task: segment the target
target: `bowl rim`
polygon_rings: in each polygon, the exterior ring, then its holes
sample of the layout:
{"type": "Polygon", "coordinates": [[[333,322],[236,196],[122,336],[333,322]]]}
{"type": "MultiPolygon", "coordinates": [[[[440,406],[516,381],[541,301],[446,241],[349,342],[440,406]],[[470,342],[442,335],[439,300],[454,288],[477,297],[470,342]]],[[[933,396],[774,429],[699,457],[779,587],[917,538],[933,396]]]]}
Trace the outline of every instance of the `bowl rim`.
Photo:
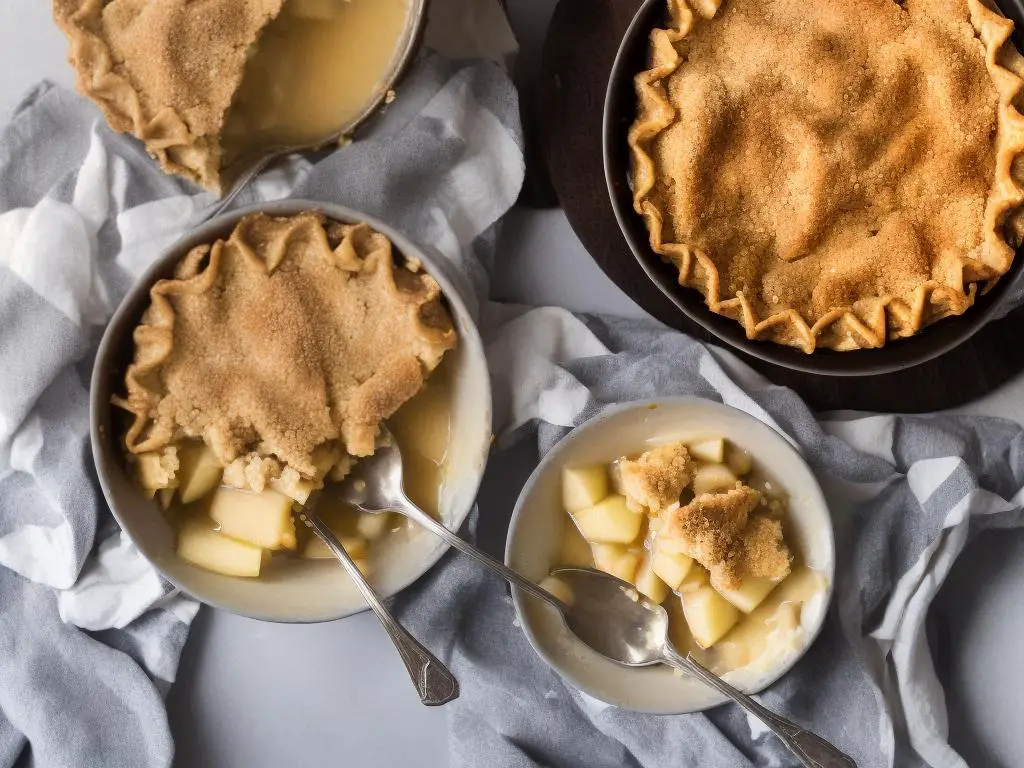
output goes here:
{"type": "MultiPolygon", "coordinates": [[[[780,450],[787,451],[805,468],[810,482],[807,488],[814,496],[812,503],[821,507],[827,522],[825,533],[828,561],[823,573],[826,578],[822,607],[818,620],[807,635],[807,640],[799,651],[764,679],[758,690],[747,690],[747,694],[755,694],[767,689],[791,671],[818,639],[831,612],[834,593],[836,561],[835,528],[831,510],[817,477],[792,438],[746,411],[718,401],[696,396],[667,396],[609,404],[596,414],[574,428],[556,443],[541,460],[524,485],[514,507],[505,546],[504,563],[512,568],[514,544],[526,503],[542,476],[553,469],[572,445],[585,439],[588,432],[615,416],[632,411],[648,410],[653,406],[693,406],[728,412],[750,422],[751,427],[762,430],[778,442],[780,450]]],[[[558,663],[540,645],[537,635],[523,609],[523,603],[530,598],[513,584],[511,594],[517,620],[534,652],[572,688],[585,695],[609,705],[626,710],[659,715],[677,715],[705,711],[729,702],[723,695],[704,706],[674,708],[626,708],[619,703],[585,689],[582,683],[562,670],[558,663]]]]}
{"type": "MultiPolygon", "coordinates": [[[[209,599],[188,588],[153,559],[149,558],[131,535],[127,518],[119,509],[107,478],[109,457],[102,413],[113,407],[101,397],[110,363],[117,355],[122,338],[115,339],[113,330],[124,322],[136,303],[141,301],[168,266],[184,257],[191,248],[225,235],[245,216],[261,212],[277,216],[288,216],[314,210],[342,223],[365,223],[390,239],[396,250],[406,257],[419,260],[427,273],[437,281],[455,316],[463,320],[460,341],[482,366],[487,383],[483,393],[486,414],[493,415],[493,395],[485,349],[475,318],[448,273],[448,268],[398,230],[375,217],[339,204],[303,199],[286,199],[239,207],[190,229],[159,255],[133,283],[109,318],[98,346],[89,381],[90,450],[103,497],[120,528],[156,572],[179,591],[208,606],[252,619],[282,624],[313,624],[342,619],[368,611],[369,607],[364,604],[331,615],[312,617],[288,617],[241,610],[222,601],[209,599]]],[[[457,531],[472,512],[483,478],[493,437],[492,424],[488,423],[482,442],[487,448],[466,487],[472,501],[444,524],[457,531]]],[[[381,598],[389,598],[408,588],[432,569],[451,547],[444,540],[439,539],[421,565],[394,590],[380,593],[381,598]]]]}
{"type": "Polygon", "coordinates": [[[626,151],[625,134],[629,123],[622,123],[624,91],[632,92],[633,78],[637,73],[630,65],[656,22],[652,18],[666,0],[644,0],[626,29],[615,55],[605,93],[602,118],[602,150],[606,187],[619,229],[633,255],[647,276],[668,300],[691,321],[723,343],[760,360],[796,371],[830,377],[863,377],[896,372],[931,361],[967,341],[990,321],[997,319],[1010,286],[1024,281],[1024,256],[1019,249],[1009,269],[990,290],[977,296],[973,305],[962,315],[943,318],[908,338],[889,341],[882,348],[853,350],[842,352],[822,348],[809,355],[794,348],[772,342],[747,339],[742,324],[710,312],[700,291],[678,285],[678,278],[651,248],[646,226],[633,209],[632,196],[621,158],[626,151]]]}
{"type": "Polygon", "coordinates": [[[259,149],[255,152],[241,157],[221,172],[227,172],[229,180],[222,203],[233,198],[242,191],[251,176],[259,172],[276,158],[290,153],[316,151],[340,141],[345,137],[354,135],[387,106],[388,93],[398,86],[409,72],[423,43],[429,19],[430,0],[408,0],[407,17],[400,37],[395,46],[392,58],[379,86],[359,111],[328,136],[304,145],[278,146],[259,149]]]}

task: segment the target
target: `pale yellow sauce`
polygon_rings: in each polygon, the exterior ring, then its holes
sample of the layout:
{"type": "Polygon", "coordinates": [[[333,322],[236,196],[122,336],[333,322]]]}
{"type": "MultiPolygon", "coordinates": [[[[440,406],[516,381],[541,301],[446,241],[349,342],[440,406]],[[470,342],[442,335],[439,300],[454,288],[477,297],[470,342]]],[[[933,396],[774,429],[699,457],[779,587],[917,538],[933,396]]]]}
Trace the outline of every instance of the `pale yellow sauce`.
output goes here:
{"type": "MultiPolygon", "coordinates": [[[[453,362],[447,356],[432,374],[423,390],[403,406],[387,423],[402,451],[404,488],[410,499],[433,517],[440,519],[440,500],[446,479],[451,426],[453,362]]],[[[333,530],[342,535],[355,535],[357,519],[361,513],[339,500],[336,493],[332,493],[332,484],[328,482],[323,491],[317,507],[317,512],[333,530]]],[[[393,534],[405,528],[416,528],[415,524],[391,513],[389,529],[393,534]]]]}
{"type": "Polygon", "coordinates": [[[451,432],[452,388],[452,361],[449,355],[434,371],[423,390],[401,408],[387,423],[402,450],[405,489],[410,498],[419,506],[436,518],[440,517],[440,495],[444,487],[451,432]]]}
{"type": "Polygon", "coordinates": [[[406,28],[409,11],[409,0],[289,0],[276,20],[266,28],[246,68],[245,77],[226,121],[224,168],[260,149],[273,146],[302,146],[321,141],[335,133],[381,95],[388,72],[406,28]]]}

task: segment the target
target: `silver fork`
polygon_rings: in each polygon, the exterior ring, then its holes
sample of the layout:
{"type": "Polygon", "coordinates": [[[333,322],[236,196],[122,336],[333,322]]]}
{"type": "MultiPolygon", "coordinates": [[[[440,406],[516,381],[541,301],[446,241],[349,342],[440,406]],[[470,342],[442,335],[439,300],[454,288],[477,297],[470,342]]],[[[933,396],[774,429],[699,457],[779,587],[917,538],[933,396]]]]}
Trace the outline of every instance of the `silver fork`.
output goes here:
{"type": "Polygon", "coordinates": [[[367,604],[380,621],[398,651],[424,706],[440,706],[459,697],[459,684],[451,672],[400,624],[373,589],[334,533],[315,512],[317,496],[313,495],[299,514],[299,520],[312,530],[325,544],[341,563],[358,588],[367,604]]]}

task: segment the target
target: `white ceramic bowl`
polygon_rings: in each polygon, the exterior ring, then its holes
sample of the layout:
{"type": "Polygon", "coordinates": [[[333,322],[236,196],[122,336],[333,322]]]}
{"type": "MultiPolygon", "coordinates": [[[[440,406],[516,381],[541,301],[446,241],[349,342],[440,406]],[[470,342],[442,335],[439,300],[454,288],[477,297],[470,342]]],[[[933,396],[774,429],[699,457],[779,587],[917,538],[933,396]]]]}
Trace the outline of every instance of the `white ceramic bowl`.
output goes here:
{"type": "MultiPolygon", "coordinates": [[[[721,435],[752,454],[756,465],[789,493],[788,541],[803,557],[806,564],[826,577],[826,588],[803,606],[800,647],[777,660],[776,664],[760,674],[742,670],[727,674],[726,679],[747,692],[760,691],[785,674],[814,641],[824,621],[832,591],[835,554],[832,522],[821,489],[802,457],[787,439],[749,414],[719,403],[693,398],[665,398],[610,407],[574,430],[548,453],[526,484],[515,507],[506,548],[506,564],[537,582],[556,566],[566,513],[562,509],[560,472],[564,466],[609,462],[620,456],[637,453],[666,442],[721,435]]],[[[575,688],[599,700],[629,710],[661,714],[678,714],[703,710],[726,702],[721,695],[692,678],[681,678],[666,666],[630,668],[616,664],[591,650],[568,631],[559,615],[513,588],[513,599],[522,627],[537,653],[575,688]]]]}
{"type": "MultiPolygon", "coordinates": [[[[92,448],[102,489],[116,519],[142,552],[169,582],[209,605],[254,618],[284,622],[312,622],[339,619],[367,608],[340,565],[332,560],[275,562],[265,575],[252,580],[224,576],[201,570],[175,557],[175,535],[154,501],[147,500],[126,472],[118,435],[111,425],[111,394],[123,391],[123,374],[133,352],[131,334],[149,300],[149,290],[157,280],[170,274],[175,264],[193,247],[227,235],[244,215],[257,211],[284,216],[315,209],[341,222],[366,222],[390,238],[400,253],[420,260],[426,269],[440,284],[459,333],[459,345],[453,353],[451,442],[440,501],[441,515],[446,525],[456,531],[472,509],[491,443],[491,392],[485,352],[473,320],[445,267],[381,221],[337,205],[293,199],[244,209],[210,221],[178,242],[141,277],[115,313],[103,337],[92,378],[91,401],[92,448]]],[[[383,543],[372,580],[381,595],[390,596],[412,583],[437,562],[448,546],[429,533],[418,531],[407,536],[393,536],[383,543]]]]}

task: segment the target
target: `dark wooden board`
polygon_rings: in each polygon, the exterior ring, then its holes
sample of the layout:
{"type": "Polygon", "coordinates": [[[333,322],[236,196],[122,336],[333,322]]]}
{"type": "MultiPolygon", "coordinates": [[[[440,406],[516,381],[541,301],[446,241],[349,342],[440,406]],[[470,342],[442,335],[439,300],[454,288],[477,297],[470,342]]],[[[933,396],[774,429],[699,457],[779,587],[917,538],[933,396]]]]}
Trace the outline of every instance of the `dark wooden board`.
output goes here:
{"type": "MultiPolygon", "coordinates": [[[[561,0],[553,15],[543,53],[542,72],[532,99],[536,105],[533,137],[544,156],[557,197],[578,237],[604,272],[650,314],[666,324],[706,341],[716,340],[685,317],[651,282],[631,253],[619,229],[608,198],[602,163],[601,137],[603,105],[608,75],[622,37],[641,0],[561,0]]],[[[829,377],[791,371],[729,349],[774,382],[794,389],[818,410],[845,408],[890,412],[928,412],[953,407],[980,398],[1024,369],[1024,307],[982,329],[968,341],[938,359],[897,373],[857,378],[829,377]]]]}

